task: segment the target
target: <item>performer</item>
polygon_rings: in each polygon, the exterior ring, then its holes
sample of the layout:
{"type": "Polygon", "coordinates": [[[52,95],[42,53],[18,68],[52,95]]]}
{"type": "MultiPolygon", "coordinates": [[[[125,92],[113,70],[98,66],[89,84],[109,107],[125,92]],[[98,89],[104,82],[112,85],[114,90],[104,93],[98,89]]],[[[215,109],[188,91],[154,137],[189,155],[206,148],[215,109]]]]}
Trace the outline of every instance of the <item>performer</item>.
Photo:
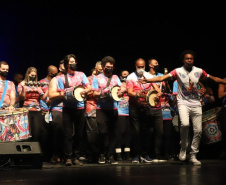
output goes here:
{"type": "MultiPolygon", "coordinates": [[[[124,160],[128,161],[130,160],[131,161],[130,153],[131,139],[131,129],[130,125],[129,108],[129,97],[127,93],[127,91],[125,91],[120,101],[118,101],[118,118],[116,123],[115,132],[115,133],[117,140],[115,151],[117,160],[120,161],[124,160]],[[122,150],[123,148],[123,152],[122,150]]],[[[123,87],[126,89],[126,80],[129,74],[130,73],[126,70],[122,70],[120,75],[120,79],[123,87]]]]}
{"type": "MultiPolygon", "coordinates": [[[[63,146],[65,137],[64,135],[63,118],[62,114],[63,104],[63,98],[55,98],[50,101],[51,103],[49,109],[49,114],[47,119],[49,120],[50,128],[50,136],[51,136],[50,140],[52,152],[51,163],[57,163],[61,162],[64,156],[64,152],[63,146]]],[[[65,60],[61,60],[59,64],[59,72],[57,76],[52,78],[48,87],[50,87],[51,81],[59,81],[60,75],[65,74],[64,61],[65,60]]],[[[51,88],[48,89],[49,93],[49,96],[53,96],[55,91],[51,88]]]]}
{"type": "MultiPolygon", "coordinates": [[[[222,104],[222,109],[219,115],[220,128],[222,132],[222,150],[219,156],[219,158],[225,160],[226,158],[226,123],[225,125],[226,121],[226,85],[222,84],[219,84],[218,91],[218,96],[222,104]]],[[[226,80],[226,78],[223,79],[226,80]]]]}
{"type": "MultiPolygon", "coordinates": [[[[100,144],[99,142],[100,147],[99,158],[98,162],[101,164],[105,164],[107,159],[111,164],[117,164],[119,163],[115,160],[113,155],[115,147],[116,141],[114,137],[113,138],[113,134],[115,127],[116,121],[118,116],[117,109],[117,102],[113,100],[113,99],[110,95],[110,91],[112,87],[116,85],[121,86],[121,84],[120,80],[118,76],[112,74],[115,64],[115,60],[113,57],[109,56],[105,56],[101,61],[102,68],[104,72],[96,76],[94,76],[93,81],[92,88],[94,92],[94,94],[93,92],[94,97],[98,98],[96,112],[96,117],[97,121],[100,140],[100,144]]],[[[123,95],[122,94],[125,90],[122,89],[119,93],[119,95],[123,95]]]]}
{"type": "Polygon", "coordinates": [[[13,82],[8,80],[6,80],[6,78],[8,74],[9,70],[9,66],[7,62],[5,61],[1,61],[0,64],[0,108],[2,109],[6,109],[10,111],[12,111],[16,108],[14,108],[16,99],[16,95],[15,86],[13,82]]]}
{"type": "MultiPolygon", "coordinates": [[[[96,117],[97,97],[94,97],[93,95],[93,91],[90,91],[87,95],[86,101],[85,102],[86,120],[86,132],[87,136],[88,150],[87,149],[88,154],[88,158],[90,162],[97,162],[98,160],[98,130],[96,118],[96,117]]],[[[97,61],[94,69],[95,73],[93,73],[89,76],[88,77],[90,84],[92,84],[94,76],[101,74],[103,72],[101,64],[101,61],[97,61]]]]}
{"type": "Polygon", "coordinates": [[[16,72],[14,75],[14,80],[13,81],[15,86],[16,92],[16,97],[15,108],[19,108],[23,106],[23,102],[19,99],[19,94],[17,90],[18,85],[23,79],[23,74],[19,72],[16,72]]]}
{"type": "MultiPolygon", "coordinates": [[[[143,78],[143,75],[147,75],[147,72],[145,72],[145,67],[146,63],[144,59],[138,58],[135,62],[136,71],[131,73],[127,78],[126,84],[127,90],[129,97],[129,114],[131,118],[131,125],[132,137],[131,150],[133,158],[132,163],[139,163],[141,159],[141,161],[146,163],[150,163],[153,161],[150,157],[150,142],[151,138],[150,129],[152,122],[162,135],[162,114],[159,102],[155,107],[152,107],[146,99],[147,94],[150,90],[154,89],[158,92],[157,94],[156,101],[161,95],[161,91],[155,83],[150,83],[144,84],[138,83],[138,79],[143,78]],[[155,116],[154,120],[151,119],[155,116]]],[[[160,145],[156,143],[156,146],[160,145]]]]}
{"type": "Polygon", "coordinates": [[[29,109],[28,115],[29,127],[30,127],[31,141],[39,141],[44,154],[46,154],[46,150],[44,149],[46,138],[46,134],[47,134],[44,126],[44,122],[40,105],[40,99],[44,100],[47,96],[47,92],[43,94],[41,87],[33,85],[29,85],[26,83],[31,82],[38,82],[38,78],[37,69],[34,67],[29,67],[26,72],[24,80],[20,83],[19,82],[18,89],[19,95],[21,100],[24,102],[23,107],[29,109]]]}
{"type": "Polygon", "coordinates": [[[79,156],[84,155],[84,152],[82,148],[84,146],[85,128],[85,116],[84,101],[78,101],[67,93],[74,89],[77,85],[81,85],[85,87],[85,88],[81,93],[82,96],[86,96],[87,93],[91,90],[91,86],[86,76],[83,72],[76,71],[77,67],[77,57],[73,54],[69,54],[64,57],[64,66],[68,74],[62,74],[57,78],[53,78],[49,86],[49,97],[51,100],[56,99],[63,99],[63,122],[65,134],[64,152],[66,159],[65,165],[70,166],[73,164],[79,164],[78,163],[79,156]],[[78,150],[78,156],[75,156],[75,149],[78,150]],[[75,143],[78,146],[74,146],[75,143]]]}
{"type": "Polygon", "coordinates": [[[184,63],[182,67],[175,69],[166,75],[160,76],[150,79],[139,79],[140,83],[160,82],[166,80],[177,79],[178,85],[178,92],[177,99],[179,115],[180,115],[181,127],[180,133],[181,139],[180,143],[181,147],[180,151],[179,158],[182,161],[186,160],[186,152],[188,144],[189,121],[191,117],[191,119],[193,126],[193,137],[191,147],[190,158],[190,162],[194,165],[201,165],[201,161],[197,160],[196,156],[199,151],[199,147],[202,131],[202,108],[201,104],[198,90],[197,86],[200,79],[210,78],[217,83],[226,84],[226,80],[207,74],[203,69],[193,66],[194,62],[195,54],[192,50],[186,50],[181,53],[181,58],[184,63]]]}

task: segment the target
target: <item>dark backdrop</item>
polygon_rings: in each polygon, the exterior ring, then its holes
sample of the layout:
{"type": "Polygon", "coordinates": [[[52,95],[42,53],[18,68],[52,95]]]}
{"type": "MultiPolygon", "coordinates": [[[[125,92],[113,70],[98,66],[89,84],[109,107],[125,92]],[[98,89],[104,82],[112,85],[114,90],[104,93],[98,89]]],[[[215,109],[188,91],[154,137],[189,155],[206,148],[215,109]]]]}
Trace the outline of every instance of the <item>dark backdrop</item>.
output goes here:
{"type": "Polygon", "coordinates": [[[38,70],[39,79],[45,77],[48,65],[52,64],[58,66],[59,61],[67,54],[72,53],[78,57],[78,70],[84,71],[88,77],[97,60],[101,60],[104,56],[109,55],[113,56],[116,60],[115,74],[122,69],[128,69],[131,73],[134,69],[134,62],[139,56],[147,60],[152,57],[156,57],[159,61],[162,73],[164,67],[168,67],[169,71],[182,65],[178,55],[185,49],[191,49],[195,51],[197,55],[195,65],[204,69],[210,74],[221,77],[225,77],[225,12],[223,9],[224,5],[216,4],[196,4],[189,1],[182,4],[165,4],[163,1],[156,5],[150,1],[146,1],[132,2],[127,0],[123,1],[103,1],[101,4],[96,1],[36,1],[9,1],[5,4],[1,3],[0,10],[0,60],[6,60],[10,65],[9,79],[12,79],[15,72],[20,71],[25,74],[27,68],[34,65],[38,70]]]}

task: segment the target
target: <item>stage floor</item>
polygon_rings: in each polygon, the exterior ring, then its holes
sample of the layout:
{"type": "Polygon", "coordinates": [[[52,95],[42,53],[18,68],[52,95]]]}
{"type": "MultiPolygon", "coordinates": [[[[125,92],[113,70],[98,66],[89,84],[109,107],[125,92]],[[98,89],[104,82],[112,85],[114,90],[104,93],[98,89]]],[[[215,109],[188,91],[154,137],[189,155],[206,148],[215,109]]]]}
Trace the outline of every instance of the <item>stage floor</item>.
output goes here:
{"type": "Polygon", "coordinates": [[[106,164],[102,165],[96,164],[84,164],[83,166],[75,165],[69,167],[59,164],[55,165],[48,163],[43,163],[42,168],[38,169],[20,166],[21,167],[16,166],[0,167],[0,185],[48,185],[87,185],[85,184],[95,185],[159,185],[225,185],[226,181],[226,160],[201,160],[202,164],[201,166],[195,166],[177,161],[161,163],[143,164],[145,163],[135,164],[123,162],[116,165],[106,164]]]}

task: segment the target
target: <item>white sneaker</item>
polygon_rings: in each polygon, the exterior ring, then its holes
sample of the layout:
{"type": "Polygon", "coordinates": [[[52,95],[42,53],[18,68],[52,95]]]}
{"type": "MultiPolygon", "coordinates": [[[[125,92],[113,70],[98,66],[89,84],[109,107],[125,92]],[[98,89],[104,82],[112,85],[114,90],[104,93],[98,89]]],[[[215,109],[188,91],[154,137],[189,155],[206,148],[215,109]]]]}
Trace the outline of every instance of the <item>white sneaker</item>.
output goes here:
{"type": "Polygon", "coordinates": [[[179,160],[183,161],[186,160],[186,148],[185,150],[181,148],[179,155],[179,160]]]}
{"type": "Polygon", "coordinates": [[[201,162],[197,160],[195,156],[191,156],[193,157],[190,157],[190,163],[192,163],[194,165],[201,165],[201,162]]]}

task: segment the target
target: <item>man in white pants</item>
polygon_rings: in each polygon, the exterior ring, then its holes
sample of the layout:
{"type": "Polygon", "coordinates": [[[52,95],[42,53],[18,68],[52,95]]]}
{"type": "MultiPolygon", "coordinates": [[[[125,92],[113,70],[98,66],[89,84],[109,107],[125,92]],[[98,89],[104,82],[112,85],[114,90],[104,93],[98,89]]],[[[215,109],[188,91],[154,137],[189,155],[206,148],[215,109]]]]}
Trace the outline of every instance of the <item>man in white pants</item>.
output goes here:
{"type": "Polygon", "coordinates": [[[201,162],[197,160],[196,156],[199,151],[199,146],[201,138],[202,130],[202,108],[200,100],[200,95],[198,91],[198,83],[200,79],[210,78],[217,83],[226,84],[226,80],[207,74],[203,69],[193,66],[195,54],[192,50],[186,50],[181,53],[181,58],[184,64],[182,67],[175,69],[169,73],[165,75],[149,79],[144,78],[139,80],[141,84],[142,83],[159,82],[166,80],[177,80],[178,84],[178,90],[177,101],[181,124],[180,137],[180,144],[181,148],[180,150],[179,159],[182,161],[186,160],[186,152],[188,144],[189,123],[189,119],[191,119],[193,126],[193,136],[191,145],[190,158],[190,162],[194,165],[201,165],[201,162]]]}

